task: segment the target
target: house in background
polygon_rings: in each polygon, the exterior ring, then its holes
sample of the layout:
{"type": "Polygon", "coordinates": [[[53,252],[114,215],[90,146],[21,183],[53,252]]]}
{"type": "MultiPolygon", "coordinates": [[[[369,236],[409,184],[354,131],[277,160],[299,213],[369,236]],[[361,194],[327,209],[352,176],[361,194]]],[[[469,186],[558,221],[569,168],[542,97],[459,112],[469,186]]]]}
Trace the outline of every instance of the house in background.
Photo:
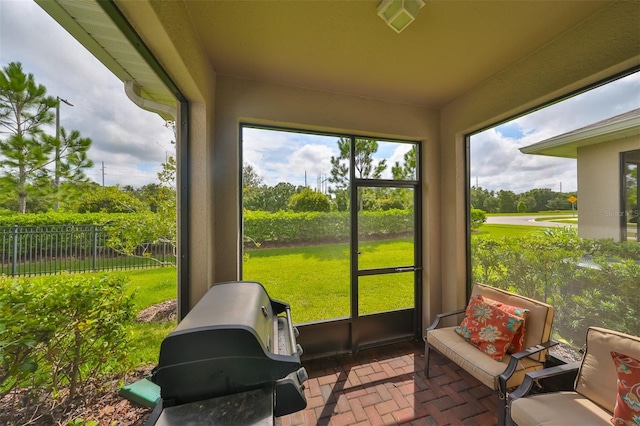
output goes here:
{"type": "MultiPolygon", "coordinates": [[[[413,306],[403,311],[360,316],[358,304],[366,295],[359,281],[369,278],[350,271],[345,274],[352,298],[346,317],[300,326],[300,341],[308,357],[344,352],[421,336],[435,315],[467,305],[470,283],[470,261],[468,135],[578,92],[640,69],[640,9],[637,1],[596,0],[587,2],[491,1],[427,1],[411,24],[400,33],[386,25],[377,12],[380,1],[278,1],[36,0],[38,4],[126,84],[130,98],[142,107],[166,115],[176,111],[178,182],[178,315],[182,319],[214,283],[242,279],[242,124],[418,143],[420,175],[411,185],[421,208],[415,210],[415,268],[382,271],[413,274],[413,306]]],[[[351,250],[351,259],[357,259],[357,250],[351,250]]]]}
{"type": "Polygon", "coordinates": [[[638,224],[638,169],[640,165],[640,108],[639,108],[540,142],[521,148],[521,153],[577,159],[579,217],[578,218],[578,233],[581,238],[608,238],[618,241],[632,240],[639,241],[638,224]]]}

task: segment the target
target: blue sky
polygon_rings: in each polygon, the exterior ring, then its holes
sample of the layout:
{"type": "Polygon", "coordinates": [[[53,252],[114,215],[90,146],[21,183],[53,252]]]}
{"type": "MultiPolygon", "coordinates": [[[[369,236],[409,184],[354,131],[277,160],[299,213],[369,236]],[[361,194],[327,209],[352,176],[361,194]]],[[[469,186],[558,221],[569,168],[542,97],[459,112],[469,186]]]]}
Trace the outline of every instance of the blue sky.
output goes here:
{"type": "Polygon", "coordinates": [[[577,172],[575,160],[521,154],[519,148],[568,132],[640,107],[640,73],[635,73],[547,107],[494,128],[472,136],[470,144],[471,158],[471,185],[478,185],[483,188],[493,190],[510,190],[519,193],[536,188],[549,188],[555,191],[571,192],[577,190],[577,172]]]}

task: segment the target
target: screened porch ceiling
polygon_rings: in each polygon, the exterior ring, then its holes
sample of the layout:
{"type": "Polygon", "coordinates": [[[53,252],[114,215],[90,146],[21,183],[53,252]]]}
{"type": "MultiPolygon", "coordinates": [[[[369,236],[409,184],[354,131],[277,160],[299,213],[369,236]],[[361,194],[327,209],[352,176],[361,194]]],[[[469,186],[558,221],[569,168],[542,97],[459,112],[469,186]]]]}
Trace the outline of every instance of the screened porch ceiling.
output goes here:
{"type": "MultiPolygon", "coordinates": [[[[162,22],[173,34],[183,32],[197,38],[216,73],[272,83],[364,97],[439,109],[547,44],[551,41],[611,5],[611,1],[427,1],[414,22],[398,35],[375,13],[379,0],[343,1],[302,1],[180,1],[180,10],[189,16],[190,28],[171,28],[172,22],[162,22]]],[[[97,0],[36,0],[44,9],[122,80],[135,80],[143,97],[165,104],[174,104],[173,98],[102,10],[97,0]]],[[[566,52],[567,60],[577,60],[589,50],[577,45],[574,50],[566,52]]],[[[136,8],[135,3],[115,2],[122,8],[136,8]]],[[[151,6],[157,10],[166,7],[159,2],[151,6]]]]}

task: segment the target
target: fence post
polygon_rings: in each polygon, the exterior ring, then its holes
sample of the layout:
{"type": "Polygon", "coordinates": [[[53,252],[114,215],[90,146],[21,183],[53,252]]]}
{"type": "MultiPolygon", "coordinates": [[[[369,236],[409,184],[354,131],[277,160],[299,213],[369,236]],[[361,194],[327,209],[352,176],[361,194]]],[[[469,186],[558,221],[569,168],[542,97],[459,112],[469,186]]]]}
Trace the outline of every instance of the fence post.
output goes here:
{"type": "Polygon", "coordinates": [[[17,272],[17,263],[18,241],[18,225],[14,225],[13,239],[13,246],[12,267],[12,276],[15,276],[17,272]]]}
{"type": "Polygon", "coordinates": [[[98,241],[98,235],[97,226],[93,224],[94,236],[94,240],[93,261],[93,270],[96,271],[97,269],[97,261],[98,241]]]}

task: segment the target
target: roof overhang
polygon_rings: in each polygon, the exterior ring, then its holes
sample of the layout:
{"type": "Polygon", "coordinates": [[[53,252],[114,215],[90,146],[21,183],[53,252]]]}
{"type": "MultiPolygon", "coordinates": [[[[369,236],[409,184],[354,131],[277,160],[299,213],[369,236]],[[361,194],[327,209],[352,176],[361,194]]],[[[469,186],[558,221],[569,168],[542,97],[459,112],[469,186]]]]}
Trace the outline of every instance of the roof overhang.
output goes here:
{"type": "Polygon", "coordinates": [[[631,114],[625,114],[619,119],[614,118],[545,140],[519,149],[524,154],[544,155],[549,156],[569,158],[577,159],[577,154],[578,148],[612,141],[634,136],[640,135],[640,108],[631,114]]]}
{"type": "Polygon", "coordinates": [[[62,26],[117,77],[124,83],[123,89],[129,98],[139,107],[149,111],[157,113],[166,120],[176,120],[176,101],[173,95],[136,49],[128,42],[127,38],[123,35],[97,1],[93,0],[35,0],[37,4],[62,26]]]}
{"type": "MultiPolygon", "coordinates": [[[[551,57],[545,56],[546,62],[579,63],[586,55],[601,56],[597,50],[604,40],[614,39],[616,49],[608,49],[623,58],[631,48],[635,58],[629,66],[637,65],[637,12],[624,3],[607,0],[585,2],[491,1],[427,2],[413,23],[399,35],[391,31],[377,15],[379,0],[347,1],[216,1],[36,0],[38,4],[124,82],[133,81],[143,99],[175,107],[171,94],[135,49],[110,18],[106,5],[121,12],[119,19],[131,26],[183,93],[190,99],[209,95],[211,76],[220,75],[436,109],[441,109],[518,63],[584,25],[595,27],[576,49],[562,49],[562,55],[550,48],[551,57]],[[620,23],[620,8],[628,18],[620,23]]],[[[561,77],[551,73],[544,80],[547,86],[561,77]]],[[[537,82],[523,82],[531,88],[537,82]]]]}

